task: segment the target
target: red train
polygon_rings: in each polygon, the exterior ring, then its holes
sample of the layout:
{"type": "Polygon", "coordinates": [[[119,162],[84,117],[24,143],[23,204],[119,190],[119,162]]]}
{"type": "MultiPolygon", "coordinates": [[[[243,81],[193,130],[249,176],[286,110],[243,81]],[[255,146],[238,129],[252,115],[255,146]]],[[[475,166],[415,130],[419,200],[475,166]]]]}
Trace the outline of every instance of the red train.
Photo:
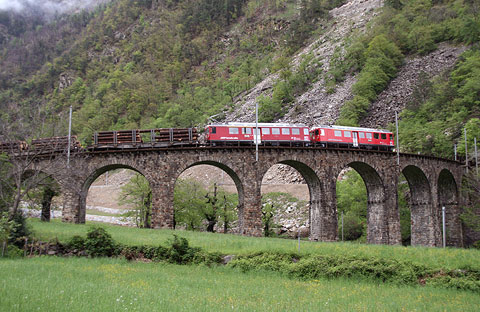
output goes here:
{"type": "MultiPolygon", "coordinates": [[[[260,135],[257,139],[259,144],[266,145],[314,146],[345,148],[356,148],[392,151],[394,148],[394,140],[393,133],[386,130],[353,127],[331,126],[317,126],[310,129],[304,125],[298,125],[267,123],[259,123],[258,126],[260,135]]],[[[236,145],[255,144],[254,137],[256,127],[254,123],[229,123],[227,124],[214,124],[206,126],[206,140],[207,144],[216,145],[236,145]]]]}
{"type": "Polygon", "coordinates": [[[394,137],[391,131],[376,129],[353,127],[332,126],[321,126],[317,127],[313,127],[310,131],[310,137],[311,141],[322,146],[363,148],[368,149],[375,149],[392,151],[394,148],[394,137]]]}
{"type": "MultiPolygon", "coordinates": [[[[258,123],[258,131],[260,135],[257,136],[258,144],[279,145],[297,145],[295,146],[307,145],[310,143],[309,132],[309,128],[304,125],[296,125],[273,123],[258,123]]],[[[255,123],[242,123],[233,122],[226,124],[215,124],[206,126],[206,142],[212,145],[219,145],[226,144],[235,145],[239,144],[242,145],[255,143],[256,125],[255,123]]]]}
{"type": "MultiPolygon", "coordinates": [[[[212,124],[206,126],[205,141],[206,145],[229,145],[234,146],[255,144],[256,139],[260,145],[283,146],[306,146],[373,149],[390,151],[394,150],[394,134],[386,130],[336,126],[318,126],[309,128],[305,125],[299,124],[258,123],[258,135],[256,135],[256,123],[243,123],[233,122],[224,124],[212,124]]],[[[93,135],[93,148],[125,148],[183,146],[199,145],[197,130],[193,128],[173,129],[131,130],[98,132],[93,135]]]]}

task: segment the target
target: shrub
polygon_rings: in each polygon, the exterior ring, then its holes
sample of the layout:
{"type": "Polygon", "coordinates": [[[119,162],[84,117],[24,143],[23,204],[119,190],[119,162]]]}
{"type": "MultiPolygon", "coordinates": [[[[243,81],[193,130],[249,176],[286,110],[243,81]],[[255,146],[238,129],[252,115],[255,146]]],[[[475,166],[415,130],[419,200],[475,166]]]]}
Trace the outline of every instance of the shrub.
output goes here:
{"type": "Polygon", "coordinates": [[[200,252],[200,248],[197,248],[189,246],[188,239],[181,237],[176,236],[178,235],[174,235],[173,239],[169,239],[169,244],[165,257],[168,262],[172,263],[181,264],[185,264],[193,262],[196,253],[200,252]]]}
{"type": "MultiPolygon", "coordinates": [[[[7,249],[4,256],[8,258],[20,258],[24,256],[24,251],[16,246],[14,245],[8,245],[7,249]]],[[[1,249],[1,245],[0,247],[1,249]]]]}
{"type": "Polygon", "coordinates": [[[21,212],[17,212],[13,217],[9,235],[9,243],[21,248],[24,246],[24,242],[25,238],[31,236],[31,228],[27,225],[26,218],[21,212]]]}
{"type": "Polygon", "coordinates": [[[110,234],[106,232],[105,228],[99,227],[93,227],[87,232],[87,237],[85,241],[85,248],[89,256],[94,257],[110,256],[114,255],[115,251],[115,244],[110,234]]]}
{"type": "Polygon", "coordinates": [[[70,240],[68,240],[65,246],[68,250],[84,250],[85,246],[85,238],[82,237],[78,235],[74,235],[70,240]]]}

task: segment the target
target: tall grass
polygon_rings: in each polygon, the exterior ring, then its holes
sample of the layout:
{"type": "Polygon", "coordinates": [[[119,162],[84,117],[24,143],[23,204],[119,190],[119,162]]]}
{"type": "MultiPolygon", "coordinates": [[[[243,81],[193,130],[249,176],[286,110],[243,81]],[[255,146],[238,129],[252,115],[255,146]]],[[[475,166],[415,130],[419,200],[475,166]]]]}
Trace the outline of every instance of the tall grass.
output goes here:
{"type": "Polygon", "coordinates": [[[480,296],[474,293],[424,287],[406,287],[345,280],[325,280],[303,281],[291,280],[273,273],[244,273],[224,267],[182,266],[159,263],[128,262],[124,260],[104,258],[98,259],[75,258],[38,257],[29,259],[14,260],[0,260],[0,311],[266,311],[449,311],[478,311],[480,296]]]}
{"type": "MultiPolygon", "coordinates": [[[[191,246],[203,248],[207,251],[238,255],[263,251],[298,252],[298,242],[294,240],[271,238],[258,238],[227,234],[220,234],[199,232],[147,229],[131,228],[104,224],[103,225],[116,241],[129,245],[148,245],[157,246],[164,243],[175,234],[179,235],[188,239],[191,246]]],[[[350,243],[325,243],[301,241],[300,254],[345,255],[365,257],[375,257],[408,261],[419,264],[426,265],[432,268],[440,268],[452,270],[466,267],[480,269],[480,250],[448,248],[446,249],[438,248],[412,247],[356,244],[350,243]]],[[[61,241],[65,241],[74,235],[85,235],[90,225],[99,223],[88,223],[84,226],[53,221],[49,223],[41,222],[37,219],[30,219],[29,222],[38,238],[46,241],[58,238],[61,241]]]]}

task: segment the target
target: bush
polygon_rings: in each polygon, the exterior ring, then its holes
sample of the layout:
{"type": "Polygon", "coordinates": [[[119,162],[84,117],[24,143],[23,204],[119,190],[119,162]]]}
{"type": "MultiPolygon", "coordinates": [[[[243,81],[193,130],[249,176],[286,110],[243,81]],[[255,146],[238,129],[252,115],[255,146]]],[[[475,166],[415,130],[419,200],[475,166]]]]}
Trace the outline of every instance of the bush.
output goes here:
{"type": "Polygon", "coordinates": [[[31,236],[31,228],[27,225],[26,218],[21,212],[17,212],[12,219],[12,224],[10,228],[9,239],[9,243],[21,248],[24,246],[25,238],[31,236]]]}
{"type": "Polygon", "coordinates": [[[65,246],[68,250],[84,250],[85,246],[85,238],[82,237],[78,235],[74,235],[69,241],[68,240],[65,246]]]}
{"type": "MultiPolygon", "coordinates": [[[[14,245],[8,245],[7,250],[5,250],[5,252],[4,256],[7,258],[20,258],[24,256],[24,251],[16,246],[14,245]]],[[[0,249],[2,248],[0,245],[0,249]]],[[[1,257],[1,253],[0,255],[1,257]]]]}
{"type": "Polygon", "coordinates": [[[92,257],[102,257],[113,256],[115,252],[115,244],[110,234],[106,232],[105,228],[97,227],[93,227],[87,232],[87,237],[85,241],[85,249],[88,255],[92,257]]]}
{"type": "Polygon", "coordinates": [[[178,264],[185,264],[193,262],[195,257],[196,253],[200,252],[201,248],[190,247],[187,239],[174,235],[173,239],[169,240],[169,245],[165,257],[168,262],[178,264]]]}

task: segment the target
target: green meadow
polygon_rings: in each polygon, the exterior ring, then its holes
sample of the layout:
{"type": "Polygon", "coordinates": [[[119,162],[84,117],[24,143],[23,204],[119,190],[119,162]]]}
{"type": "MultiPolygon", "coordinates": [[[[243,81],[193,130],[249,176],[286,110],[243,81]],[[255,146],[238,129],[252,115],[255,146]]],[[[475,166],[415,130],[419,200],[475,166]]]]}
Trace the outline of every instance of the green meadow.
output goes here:
{"type": "MultiPolygon", "coordinates": [[[[128,261],[122,258],[99,258],[39,256],[30,258],[0,259],[0,311],[334,311],[477,311],[480,304],[480,292],[428,285],[407,285],[383,282],[378,280],[347,277],[310,279],[295,278],[272,270],[256,270],[246,271],[227,265],[177,265],[164,262],[138,261],[128,261]]],[[[186,238],[192,246],[223,254],[244,255],[261,252],[298,253],[298,240],[246,237],[234,235],[184,231],[140,229],[88,222],[85,226],[54,221],[47,223],[32,218],[28,222],[36,238],[45,241],[56,241],[65,242],[75,235],[85,236],[92,225],[104,227],[116,242],[129,245],[147,245],[156,246],[167,243],[174,234],[186,238]]],[[[455,270],[466,268],[480,271],[480,252],[476,250],[365,245],[349,243],[320,243],[301,240],[300,255],[322,255],[378,257],[426,265],[432,268],[455,270]]]]}
{"type": "MultiPolygon", "coordinates": [[[[110,233],[115,241],[130,245],[146,245],[157,246],[166,242],[175,234],[186,238],[192,246],[201,248],[207,251],[236,255],[267,251],[289,253],[298,253],[298,240],[258,237],[248,237],[230,234],[219,234],[213,233],[173,230],[145,229],[126,227],[90,222],[86,224],[75,224],[63,223],[57,220],[48,223],[42,222],[37,219],[30,219],[29,222],[37,238],[43,241],[56,240],[63,242],[75,235],[85,236],[91,225],[101,225],[110,233]]],[[[360,244],[342,242],[336,243],[323,243],[306,241],[302,240],[300,244],[300,254],[341,255],[375,257],[400,260],[426,265],[432,268],[439,268],[452,270],[467,267],[480,269],[480,250],[471,249],[410,247],[360,244]]]]}
{"type": "Polygon", "coordinates": [[[408,287],[347,280],[321,280],[303,281],[288,279],[277,274],[265,272],[245,273],[226,267],[184,266],[161,263],[128,262],[121,259],[99,258],[63,258],[42,256],[26,259],[13,260],[7,259],[0,260],[0,311],[219,311],[477,311],[480,304],[480,295],[470,292],[422,287],[408,287]]]}

